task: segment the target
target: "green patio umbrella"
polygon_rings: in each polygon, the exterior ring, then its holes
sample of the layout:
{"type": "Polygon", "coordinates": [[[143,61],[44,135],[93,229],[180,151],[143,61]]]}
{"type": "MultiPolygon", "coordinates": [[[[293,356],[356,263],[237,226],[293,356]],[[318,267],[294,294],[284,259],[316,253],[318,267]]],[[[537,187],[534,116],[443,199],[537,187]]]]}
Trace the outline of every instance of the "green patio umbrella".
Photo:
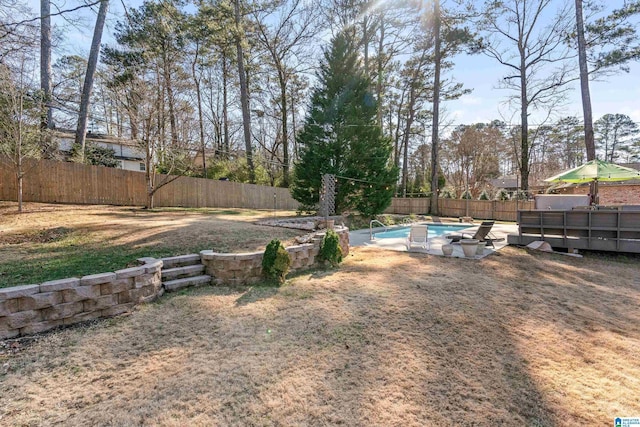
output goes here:
{"type": "Polygon", "coordinates": [[[630,168],[599,160],[592,160],[582,165],[556,175],[544,180],[547,182],[588,183],[594,182],[594,201],[597,201],[597,183],[600,181],[624,181],[632,179],[640,179],[640,171],[630,168]]]}

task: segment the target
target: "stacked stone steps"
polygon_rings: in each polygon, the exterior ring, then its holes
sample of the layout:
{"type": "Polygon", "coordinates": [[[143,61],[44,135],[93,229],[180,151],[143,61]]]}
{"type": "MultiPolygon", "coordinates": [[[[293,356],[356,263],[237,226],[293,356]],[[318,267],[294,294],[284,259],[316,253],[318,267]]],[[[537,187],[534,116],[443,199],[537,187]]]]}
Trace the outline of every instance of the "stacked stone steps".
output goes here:
{"type": "Polygon", "coordinates": [[[205,266],[201,264],[201,259],[199,254],[190,254],[186,255],[163,258],[162,282],[164,289],[168,292],[177,291],[184,288],[211,284],[211,276],[204,274],[205,270],[205,266]]]}

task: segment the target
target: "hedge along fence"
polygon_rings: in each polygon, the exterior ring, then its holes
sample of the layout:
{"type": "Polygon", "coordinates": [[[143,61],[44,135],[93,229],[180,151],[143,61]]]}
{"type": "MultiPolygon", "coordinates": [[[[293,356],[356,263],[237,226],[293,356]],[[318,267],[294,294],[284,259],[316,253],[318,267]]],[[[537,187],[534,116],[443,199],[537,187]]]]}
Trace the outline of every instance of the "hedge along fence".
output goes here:
{"type": "MultiPolygon", "coordinates": [[[[141,206],[147,203],[145,173],[119,169],[48,160],[30,160],[25,167],[28,172],[23,179],[23,200],[27,202],[89,204],[141,206]]],[[[181,177],[158,190],[154,197],[154,205],[158,207],[208,207],[262,209],[294,210],[298,209],[298,202],[292,198],[288,189],[190,177],[181,177]]],[[[17,183],[14,171],[6,161],[0,161],[0,200],[17,201],[17,183]]],[[[158,175],[157,182],[161,182],[165,175],[158,175]]]]}
{"type": "MultiPolygon", "coordinates": [[[[165,291],[161,280],[163,261],[152,258],[140,258],[143,265],[116,271],[85,276],[81,278],[69,278],[31,285],[25,285],[0,289],[0,339],[10,338],[42,332],[59,327],[130,312],[136,305],[152,301],[163,295],[165,291]]],[[[226,254],[201,251],[201,260],[215,285],[241,285],[255,283],[263,280],[261,264],[263,252],[240,254],[226,254]]],[[[286,248],[292,259],[291,271],[307,269],[319,263],[318,255],[325,232],[319,232],[314,235],[311,243],[286,248]]],[[[345,257],[349,252],[349,230],[345,226],[335,229],[340,238],[340,245],[345,257]]]]}
{"type": "MultiPolygon", "coordinates": [[[[529,210],[534,209],[535,202],[531,201],[496,201],[468,200],[468,216],[467,214],[467,201],[462,199],[438,199],[439,214],[443,216],[456,217],[467,216],[483,219],[490,219],[508,221],[516,221],[516,205],[518,210],[529,210]]],[[[390,207],[385,210],[385,213],[404,214],[426,214],[430,212],[430,199],[426,198],[393,198],[390,207]]]]}

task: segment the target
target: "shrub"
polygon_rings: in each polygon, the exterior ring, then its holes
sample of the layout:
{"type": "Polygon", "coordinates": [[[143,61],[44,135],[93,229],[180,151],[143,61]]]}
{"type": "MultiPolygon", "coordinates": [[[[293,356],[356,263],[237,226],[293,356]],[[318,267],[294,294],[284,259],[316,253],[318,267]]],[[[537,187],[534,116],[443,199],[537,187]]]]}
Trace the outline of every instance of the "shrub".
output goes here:
{"type": "Polygon", "coordinates": [[[526,192],[522,190],[519,190],[513,194],[512,199],[517,200],[524,201],[528,200],[528,197],[526,192]]]}
{"type": "Polygon", "coordinates": [[[499,188],[501,189],[498,189],[495,195],[494,200],[501,201],[506,201],[510,199],[509,194],[507,190],[503,188],[499,188]]]}
{"type": "Polygon", "coordinates": [[[491,199],[490,198],[488,192],[485,190],[483,190],[480,194],[478,198],[478,200],[483,200],[487,201],[491,199]]]}
{"type": "Polygon", "coordinates": [[[269,279],[276,280],[280,284],[284,283],[287,274],[291,264],[291,259],[289,254],[278,239],[273,239],[267,246],[264,253],[262,261],[263,274],[269,279]]]}
{"type": "Polygon", "coordinates": [[[471,200],[472,198],[471,192],[469,190],[465,190],[461,195],[461,199],[471,200]]]}
{"type": "Polygon", "coordinates": [[[440,197],[444,199],[455,199],[456,197],[456,195],[455,190],[447,188],[444,188],[440,194],[440,197]]]}
{"type": "Polygon", "coordinates": [[[341,262],[343,257],[338,234],[333,230],[327,230],[322,242],[320,250],[320,259],[327,261],[334,267],[335,267],[341,262]]]}

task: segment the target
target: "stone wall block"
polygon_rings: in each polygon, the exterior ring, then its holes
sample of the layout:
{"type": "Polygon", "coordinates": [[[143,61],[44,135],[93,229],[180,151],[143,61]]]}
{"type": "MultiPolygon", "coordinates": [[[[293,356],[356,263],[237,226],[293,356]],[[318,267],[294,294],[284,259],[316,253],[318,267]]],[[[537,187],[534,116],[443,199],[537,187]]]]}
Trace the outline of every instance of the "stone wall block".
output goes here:
{"type": "Polygon", "coordinates": [[[40,293],[20,298],[19,301],[19,311],[33,310],[37,310],[53,306],[59,304],[63,303],[63,296],[61,291],[52,292],[40,293]]]}
{"type": "Polygon", "coordinates": [[[83,312],[91,312],[108,308],[114,305],[118,304],[118,297],[115,295],[104,295],[93,299],[83,300],[83,312]]]}
{"type": "Polygon", "coordinates": [[[134,288],[138,289],[146,286],[153,285],[154,281],[154,275],[152,274],[144,274],[146,275],[139,276],[134,279],[134,288]]]}
{"type": "Polygon", "coordinates": [[[110,285],[112,293],[116,294],[122,292],[126,291],[135,287],[135,280],[132,276],[131,278],[119,279],[111,283],[110,285]]]}
{"type": "Polygon", "coordinates": [[[52,307],[41,310],[43,320],[57,320],[66,318],[71,317],[83,311],[83,302],[71,302],[69,303],[65,303],[52,307]]]}
{"type": "Polygon", "coordinates": [[[227,260],[225,263],[225,269],[233,270],[237,270],[242,268],[241,266],[241,262],[237,260],[227,260]]]}
{"type": "Polygon", "coordinates": [[[99,285],[100,287],[100,291],[101,295],[109,295],[114,293],[113,290],[113,286],[111,282],[110,283],[106,283],[99,285]]]}
{"type": "Polygon", "coordinates": [[[223,270],[219,272],[217,277],[222,279],[225,280],[230,280],[235,278],[235,272],[231,270],[223,270]]]}
{"type": "Polygon", "coordinates": [[[117,303],[120,304],[125,304],[131,302],[131,291],[129,290],[125,290],[127,291],[120,292],[114,295],[117,295],[117,303]]]}
{"type": "Polygon", "coordinates": [[[7,339],[16,337],[20,335],[20,330],[18,329],[10,328],[8,324],[8,318],[6,317],[0,317],[0,339],[7,339]]]}
{"type": "Polygon", "coordinates": [[[59,280],[49,281],[40,284],[40,292],[44,293],[49,292],[58,291],[75,288],[80,285],[80,279],[75,277],[71,278],[63,279],[59,280]]]}
{"type": "Polygon", "coordinates": [[[125,279],[138,276],[144,274],[145,272],[145,266],[141,266],[137,267],[134,267],[115,271],[116,276],[116,280],[125,279]]]}
{"type": "Polygon", "coordinates": [[[246,261],[250,261],[254,259],[258,256],[262,256],[263,252],[252,252],[248,253],[243,253],[235,254],[234,260],[246,261]]]}
{"type": "Polygon", "coordinates": [[[137,261],[140,265],[144,265],[156,261],[156,258],[150,257],[141,257],[143,258],[138,258],[137,261]]]}
{"type": "Polygon", "coordinates": [[[151,296],[155,297],[156,293],[156,290],[154,285],[151,285],[140,288],[139,293],[141,299],[147,298],[151,296]]]}
{"type": "Polygon", "coordinates": [[[19,286],[5,288],[0,288],[0,301],[28,296],[40,292],[40,285],[23,285],[19,286]]]}
{"type": "Polygon", "coordinates": [[[101,296],[101,286],[98,284],[94,285],[86,286],[80,286],[73,289],[69,289],[61,291],[63,296],[63,301],[66,303],[81,301],[87,299],[93,299],[101,296]]]}
{"type": "Polygon", "coordinates": [[[220,259],[216,258],[210,262],[211,268],[213,268],[215,270],[221,270],[226,268],[226,260],[224,259],[220,259]]]}
{"type": "Polygon", "coordinates": [[[19,311],[18,299],[11,299],[4,301],[0,301],[0,317],[5,316],[7,316],[12,313],[19,311]]]}
{"type": "Polygon", "coordinates": [[[19,329],[29,325],[30,324],[35,322],[39,322],[43,319],[40,311],[32,310],[27,311],[22,311],[15,313],[10,314],[7,318],[7,324],[10,329],[19,329]]]}
{"type": "Polygon", "coordinates": [[[84,276],[80,279],[80,286],[88,286],[97,285],[110,282],[116,280],[116,274],[111,272],[103,273],[84,276]]]}
{"type": "Polygon", "coordinates": [[[156,272],[161,271],[161,270],[163,266],[163,261],[161,260],[156,260],[156,261],[149,263],[145,264],[144,266],[145,270],[145,274],[151,274],[156,272]]]}
{"type": "Polygon", "coordinates": [[[129,312],[131,312],[135,304],[133,303],[127,303],[125,304],[119,304],[101,311],[101,317],[110,317],[129,312]]]}

